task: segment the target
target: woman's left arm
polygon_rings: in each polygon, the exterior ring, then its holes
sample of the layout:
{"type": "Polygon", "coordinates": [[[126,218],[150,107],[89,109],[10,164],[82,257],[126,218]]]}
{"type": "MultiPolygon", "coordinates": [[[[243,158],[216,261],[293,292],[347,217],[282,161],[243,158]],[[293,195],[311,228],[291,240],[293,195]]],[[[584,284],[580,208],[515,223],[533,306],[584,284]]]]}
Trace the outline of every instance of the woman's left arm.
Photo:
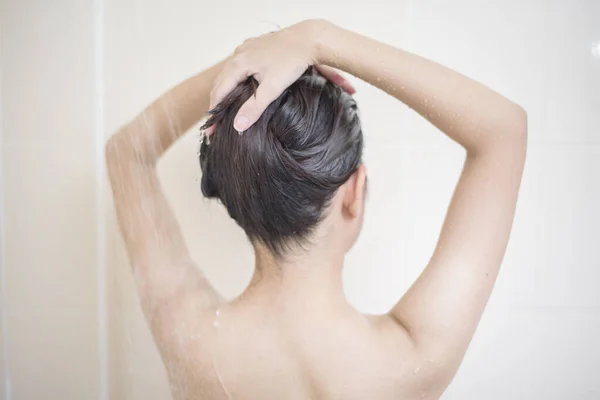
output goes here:
{"type": "Polygon", "coordinates": [[[106,158],[108,174],[111,185],[118,222],[124,240],[143,308],[156,339],[163,344],[168,340],[165,336],[171,330],[167,327],[184,317],[185,310],[192,306],[197,315],[219,303],[219,296],[192,261],[179,226],[164,194],[157,175],[156,166],[162,154],[181,136],[206,114],[209,106],[209,94],[214,81],[222,67],[220,63],[181,83],[161,96],[129,123],[120,129],[106,144],[106,158]]]}

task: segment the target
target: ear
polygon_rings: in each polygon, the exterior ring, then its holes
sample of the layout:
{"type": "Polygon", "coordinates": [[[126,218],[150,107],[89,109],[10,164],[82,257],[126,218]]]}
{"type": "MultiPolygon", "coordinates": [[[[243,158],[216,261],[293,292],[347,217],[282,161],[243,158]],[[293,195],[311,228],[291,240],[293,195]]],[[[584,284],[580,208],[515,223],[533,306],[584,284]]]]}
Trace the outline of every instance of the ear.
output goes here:
{"type": "Polygon", "coordinates": [[[366,167],[362,163],[344,185],[346,185],[343,202],[343,207],[352,218],[356,218],[361,215],[364,207],[366,179],[366,167]]]}

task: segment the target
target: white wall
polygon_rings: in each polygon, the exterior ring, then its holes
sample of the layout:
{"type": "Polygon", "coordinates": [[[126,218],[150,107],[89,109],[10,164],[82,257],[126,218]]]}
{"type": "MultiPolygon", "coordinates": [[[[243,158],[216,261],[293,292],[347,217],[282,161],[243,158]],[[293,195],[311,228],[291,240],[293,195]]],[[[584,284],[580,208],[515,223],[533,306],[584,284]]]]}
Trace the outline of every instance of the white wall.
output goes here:
{"type": "Polygon", "coordinates": [[[3,319],[2,334],[4,340],[3,359],[3,397],[15,399],[94,399],[99,391],[99,363],[96,291],[96,188],[95,165],[93,8],[91,2],[67,1],[2,1],[0,5],[1,100],[2,110],[2,177],[4,245],[3,319]],[[10,382],[4,379],[9,372],[10,382]]]}
{"type": "MultiPolygon", "coordinates": [[[[107,136],[170,86],[227,55],[243,38],[311,17],[325,17],[346,27],[437,60],[479,80],[524,106],[529,113],[530,147],[512,238],[494,294],[463,364],[444,399],[599,399],[600,395],[600,265],[596,249],[600,236],[600,59],[591,50],[600,39],[600,2],[596,0],[505,1],[443,0],[301,1],[291,4],[278,1],[98,0],[102,10],[104,125],[107,136]]],[[[31,393],[57,394],[43,398],[93,398],[99,389],[97,295],[96,257],[95,195],[101,186],[95,179],[94,110],[97,102],[93,27],[98,15],[92,0],[55,2],[2,0],[0,11],[4,191],[5,195],[9,361],[14,399],[38,398],[31,393]],[[64,389],[76,381],[77,392],[64,389]]],[[[348,258],[345,279],[347,295],[361,311],[382,312],[395,302],[423,268],[433,248],[463,157],[459,149],[405,106],[361,82],[355,82],[366,135],[366,156],[370,189],[364,233],[348,258]]],[[[193,252],[217,287],[230,296],[241,291],[250,277],[252,256],[243,235],[218,205],[204,201],[199,190],[199,170],[196,158],[197,140],[193,132],[175,146],[160,165],[161,178],[193,252]]],[[[106,212],[108,272],[110,399],[163,399],[169,397],[164,372],[140,311],[112,213],[106,212]]]]}

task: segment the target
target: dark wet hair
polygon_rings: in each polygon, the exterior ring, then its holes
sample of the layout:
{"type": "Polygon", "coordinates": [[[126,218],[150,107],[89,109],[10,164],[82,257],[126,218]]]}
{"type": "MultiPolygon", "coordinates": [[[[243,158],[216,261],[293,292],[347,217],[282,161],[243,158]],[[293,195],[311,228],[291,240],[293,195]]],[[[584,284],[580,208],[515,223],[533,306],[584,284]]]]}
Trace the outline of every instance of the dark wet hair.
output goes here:
{"type": "Polygon", "coordinates": [[[335,192],[355,171],[361,163],[363,138],[357,107],[353,98],[336,85],[328,81],[311,67],[269,106],[256,123],[241,135],[233,127],[233,121],[239,109],[256,91],[259,83],[251,76],[229,94],[214,111],[202,129],[216,124],[214,135],[202,140],[199,158],[203,173],[201,186],[204,196],[219,199],[225,206],[230,216],[243,228],[250,240],[262,242],[279,258],[290,246],[306,244],[312,230],[320,221],[335,192]]]}

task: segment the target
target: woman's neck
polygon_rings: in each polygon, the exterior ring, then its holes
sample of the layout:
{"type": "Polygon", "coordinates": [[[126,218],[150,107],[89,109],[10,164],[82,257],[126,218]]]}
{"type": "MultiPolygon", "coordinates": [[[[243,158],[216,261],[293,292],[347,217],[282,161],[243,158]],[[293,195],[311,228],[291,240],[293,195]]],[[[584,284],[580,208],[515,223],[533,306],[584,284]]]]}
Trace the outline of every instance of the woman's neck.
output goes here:
{"type": "Polygon", "coordinates": [[[255,246],[255,272],[249,285],[242,297],[263,303],[267,306],[283,306],[287,308],[296,307],[327,310],[332,309],[347,308],[349,305],[343,293],[342,274],[344,255],[323,251],[317,249],[297,255],[290,256],[280,259],[275,257],[268,251],[260,246],[255,246]]]}

